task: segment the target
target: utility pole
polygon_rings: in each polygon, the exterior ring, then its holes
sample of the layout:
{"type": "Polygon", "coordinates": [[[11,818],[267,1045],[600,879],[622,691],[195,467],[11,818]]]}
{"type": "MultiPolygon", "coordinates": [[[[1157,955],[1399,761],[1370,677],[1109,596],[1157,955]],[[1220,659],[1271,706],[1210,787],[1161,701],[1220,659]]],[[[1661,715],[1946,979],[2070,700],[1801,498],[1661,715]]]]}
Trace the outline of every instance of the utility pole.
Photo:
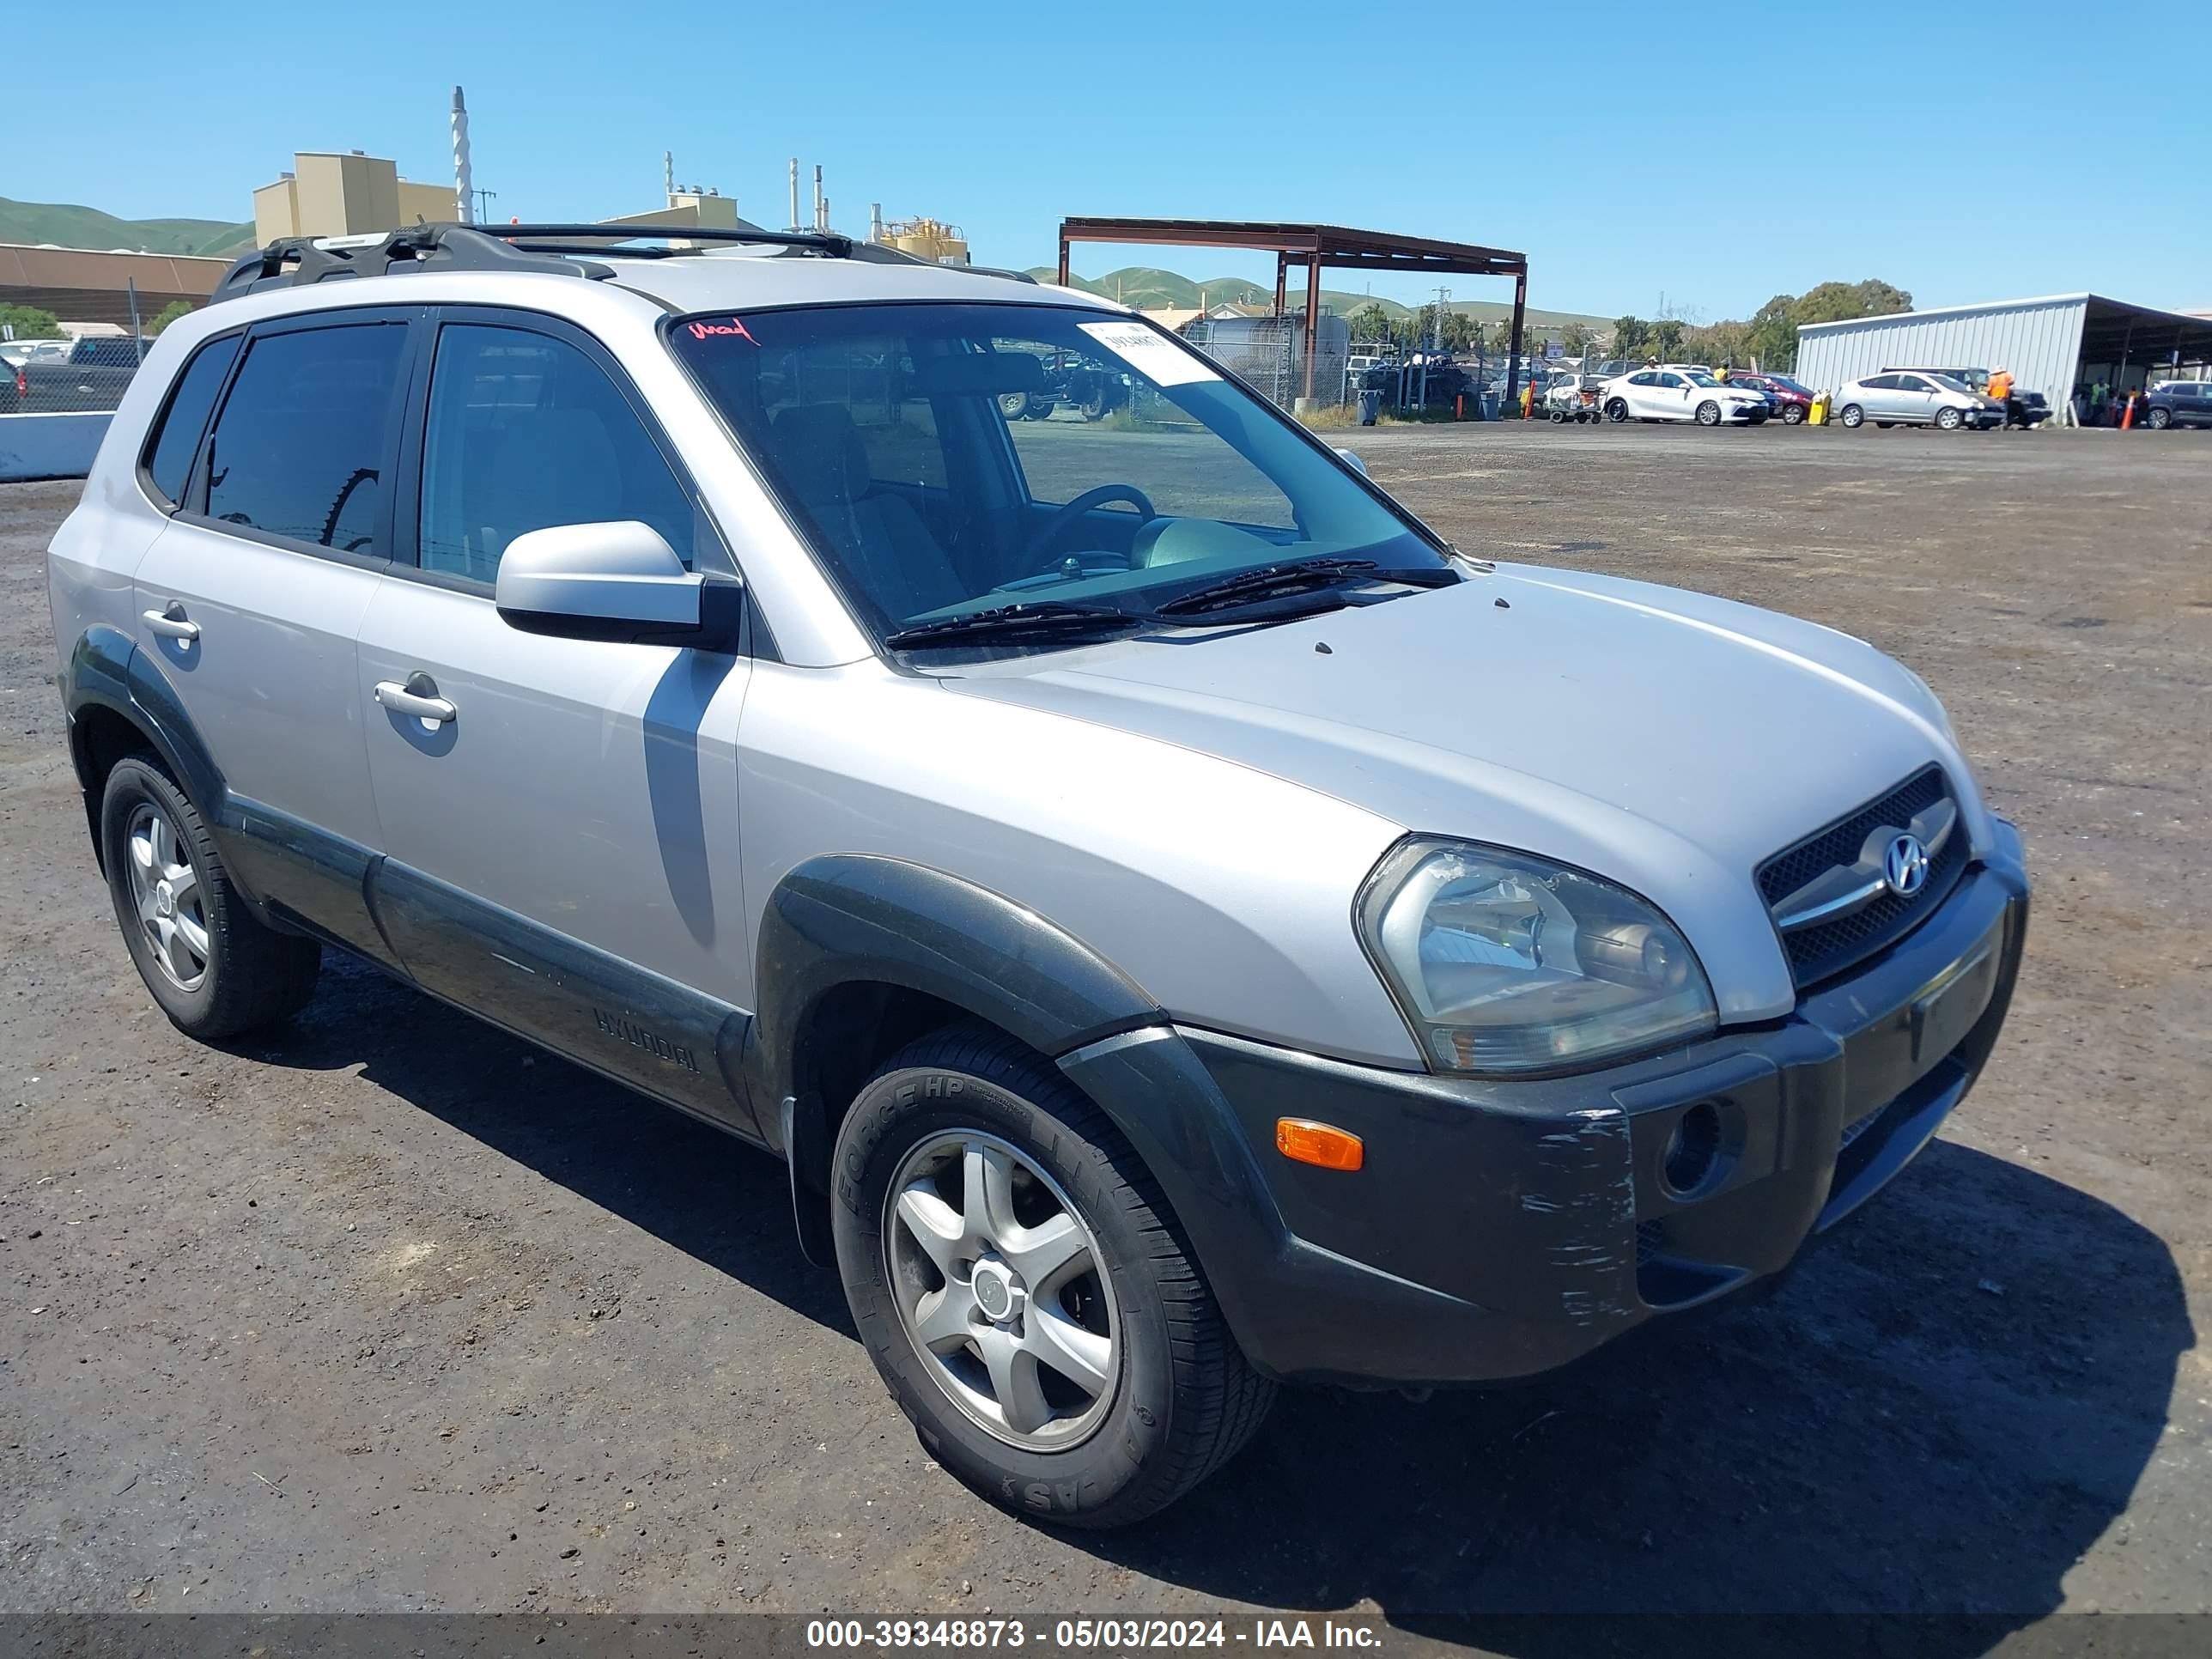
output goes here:
{"type": "Polygon", "coordinates": [[[489,202],[496,198],[497,191],[483,188],[475,188],[471,192],[475,206],[475,217],[472,222],[482,224],[490,222],[489,206],[489,202]]]}

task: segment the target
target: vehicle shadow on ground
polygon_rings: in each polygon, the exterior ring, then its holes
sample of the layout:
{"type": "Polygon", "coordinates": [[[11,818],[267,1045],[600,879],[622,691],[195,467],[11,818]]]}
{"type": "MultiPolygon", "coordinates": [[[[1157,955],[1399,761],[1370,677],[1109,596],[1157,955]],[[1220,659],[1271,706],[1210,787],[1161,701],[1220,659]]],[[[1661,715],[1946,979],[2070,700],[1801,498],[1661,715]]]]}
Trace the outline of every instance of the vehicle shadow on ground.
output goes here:
{"type": "Polygon", "coordinates": [[[774,1157],[445,1006],[336,951],[328,951],[317,1000],[279,1033],[237,1049],[254,1060],[306,1070],[337,1071],[357,1066],[365,1079],[495,1151],[808,1318],[857,1340],[836,1276],[808,1265],[797,1243],[785,1166],[774,1157]]]}
{"type": "MultiPolygon", "coordinates": [[[[2060,1604],[2063,1575],[2121,1514],[2164,1429],[2179,1358],[2194,1342],[2179,1270],[2161,1240],[2108,1205],[2024,1167],[1941,1142],[1813,1255],[1775,1297],[1600,1357],[1565,1376],[1492,1393],[1441,1393],[1423,1404],[1394,1395],[1287,1389],[1256,1442],[1194,1493],[1152,1522],[1119,1534],[1060,1533],[1072,1547],[1209,1596],[1304,1612],[1376,1607],[1399,1628],[1513,1653],[1588,1652],[1594,1631],[1526,1617],[1561,1612],[1979,1614],[1894,1633],[1916,1653],[1973,1655],[2060,1604]]],[[[854,1333],[836,1277],[806,1265],[793,1238],[782,1165],[712,1129],[548,1056],[333,953],[323,996],[276,1041],[242,1050],[259,1060],[319,1071],[348,1068],[519,1163],[843,1336],[854,1333]]],[[[1621,1650],[1653,1652],[1657,1627],[1638,1627],[1621,1650]]]]}
{"type": "Polygon", "coordinates": [[[1289,1608],[1345,1609],[1370,1599],[1399,1626],[1512,1652],[1585,1651],[1593,1632],[1516,1618],[1534,1613],[1937,1613],[1992,1617],[1912,1627],[1911,1651],[1972,1653],[2059,1605],[2063,1576],[2123,1511],[2164,1430],[2179,1355],[2193,1343],[2179,1268],[2161,1240],[2109,1206],[2016,1164],[1940,1141],[1847,1227],[1824,1243],[1777,1297],[1697,1328],[1607,1355],[1553,1382],[1490,1395],[1439,1395],[1422,1406],[1391,1396],[1286,1393],[1262,1437],[1229,1468],[1146,1529],[1082,1540],[1120,1564],[1212,1595],[1289,1608]]]}

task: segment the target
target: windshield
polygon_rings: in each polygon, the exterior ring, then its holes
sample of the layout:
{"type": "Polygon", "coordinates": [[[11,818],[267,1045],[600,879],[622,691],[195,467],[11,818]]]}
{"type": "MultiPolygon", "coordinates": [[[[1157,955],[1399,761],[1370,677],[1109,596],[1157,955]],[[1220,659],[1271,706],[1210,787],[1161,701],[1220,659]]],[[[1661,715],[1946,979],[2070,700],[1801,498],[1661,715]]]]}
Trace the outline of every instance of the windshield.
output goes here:
{"type": "Polygon", "coordinates": [[[1927,377],[1942,389],[1966,395],[1978,395],[1975,389],[1960,378],[1950,374],[1931,373],[1927,377]]]}
{"type": "Polygon", "coordinates": [[[1693,385],[1703,386],[1715,386],[1722,384],[1715,377],[1701,370],[1681,370],[1677,372],[1693,385]]]}
{"type": "Polygon", "coordinates": [[[1304,435],[1175,338],[1137,319],[1048,305],[906,303],[789,308],[679,319],[668,326],[672,345],[752,455],[856,611],[880,638],[927,623],[1018,603],[1054,602],[1148,612],[1177,592],[1244,569],[1326,556],[1433,572],[1445,558],[1304,435]]]}

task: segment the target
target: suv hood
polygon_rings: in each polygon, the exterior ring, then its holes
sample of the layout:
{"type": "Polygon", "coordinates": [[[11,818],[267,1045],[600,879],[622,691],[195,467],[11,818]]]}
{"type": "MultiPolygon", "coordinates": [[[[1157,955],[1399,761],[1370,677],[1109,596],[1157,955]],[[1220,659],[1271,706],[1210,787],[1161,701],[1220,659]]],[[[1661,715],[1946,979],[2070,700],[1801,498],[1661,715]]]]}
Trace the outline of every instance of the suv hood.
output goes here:
{"type": "Polygon", "coordinates": [[[967,668],[947,689],[1136,732],[1270,774],[1355,805],[1403,830],[1492,842],[1574,864],[1634,890],[1664,909],[1701,955],[1725,1019],[1772,1018],[1794,1006],[1796,989],[1753,877],[1764,860],[1880,795],[1934,758],[1947,769],[1973,845],[1986,846],[1989,825],[1941,708],[1916,677],[1865,642],[1826,628],[1707,596],[1600,576],[1501,564],[1455,586],[1213,639],[1120,642],[967,668]]]}

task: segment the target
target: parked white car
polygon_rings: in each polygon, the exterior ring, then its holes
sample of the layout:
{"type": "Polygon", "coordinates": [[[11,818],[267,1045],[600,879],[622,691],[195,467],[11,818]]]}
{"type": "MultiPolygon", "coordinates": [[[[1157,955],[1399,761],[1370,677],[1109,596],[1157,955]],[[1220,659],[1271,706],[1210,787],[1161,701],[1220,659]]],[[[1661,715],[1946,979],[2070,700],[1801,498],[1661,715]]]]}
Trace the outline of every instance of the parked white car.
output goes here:
{"type": "Polygon", "coordinates": [[[1656,368],[1640,370],[1607,382],[1601,395],[1601,406],[1608,420],[1618,422],[1632,419],[1688,422],[1713,427],[1725,423],[1760,424],[1769,417],[1771,405],[1761,392],[1729,386],[1698,369],[1656,368]]]}
{"type": "Polygon", "coordinates": [[[2006,416],[2003,404],[1978,393],[1962,382],[1943,374],[1921,372],[1887,372],[1845,384],[1836,394],[1834,404],[1839,421],[1847,428],[1856,428],[1869,420],[1881,427],[1900,424],[1932,424],[1947,430],[1966,426],[1979,428],[2002,425],[2006,416]]]}

